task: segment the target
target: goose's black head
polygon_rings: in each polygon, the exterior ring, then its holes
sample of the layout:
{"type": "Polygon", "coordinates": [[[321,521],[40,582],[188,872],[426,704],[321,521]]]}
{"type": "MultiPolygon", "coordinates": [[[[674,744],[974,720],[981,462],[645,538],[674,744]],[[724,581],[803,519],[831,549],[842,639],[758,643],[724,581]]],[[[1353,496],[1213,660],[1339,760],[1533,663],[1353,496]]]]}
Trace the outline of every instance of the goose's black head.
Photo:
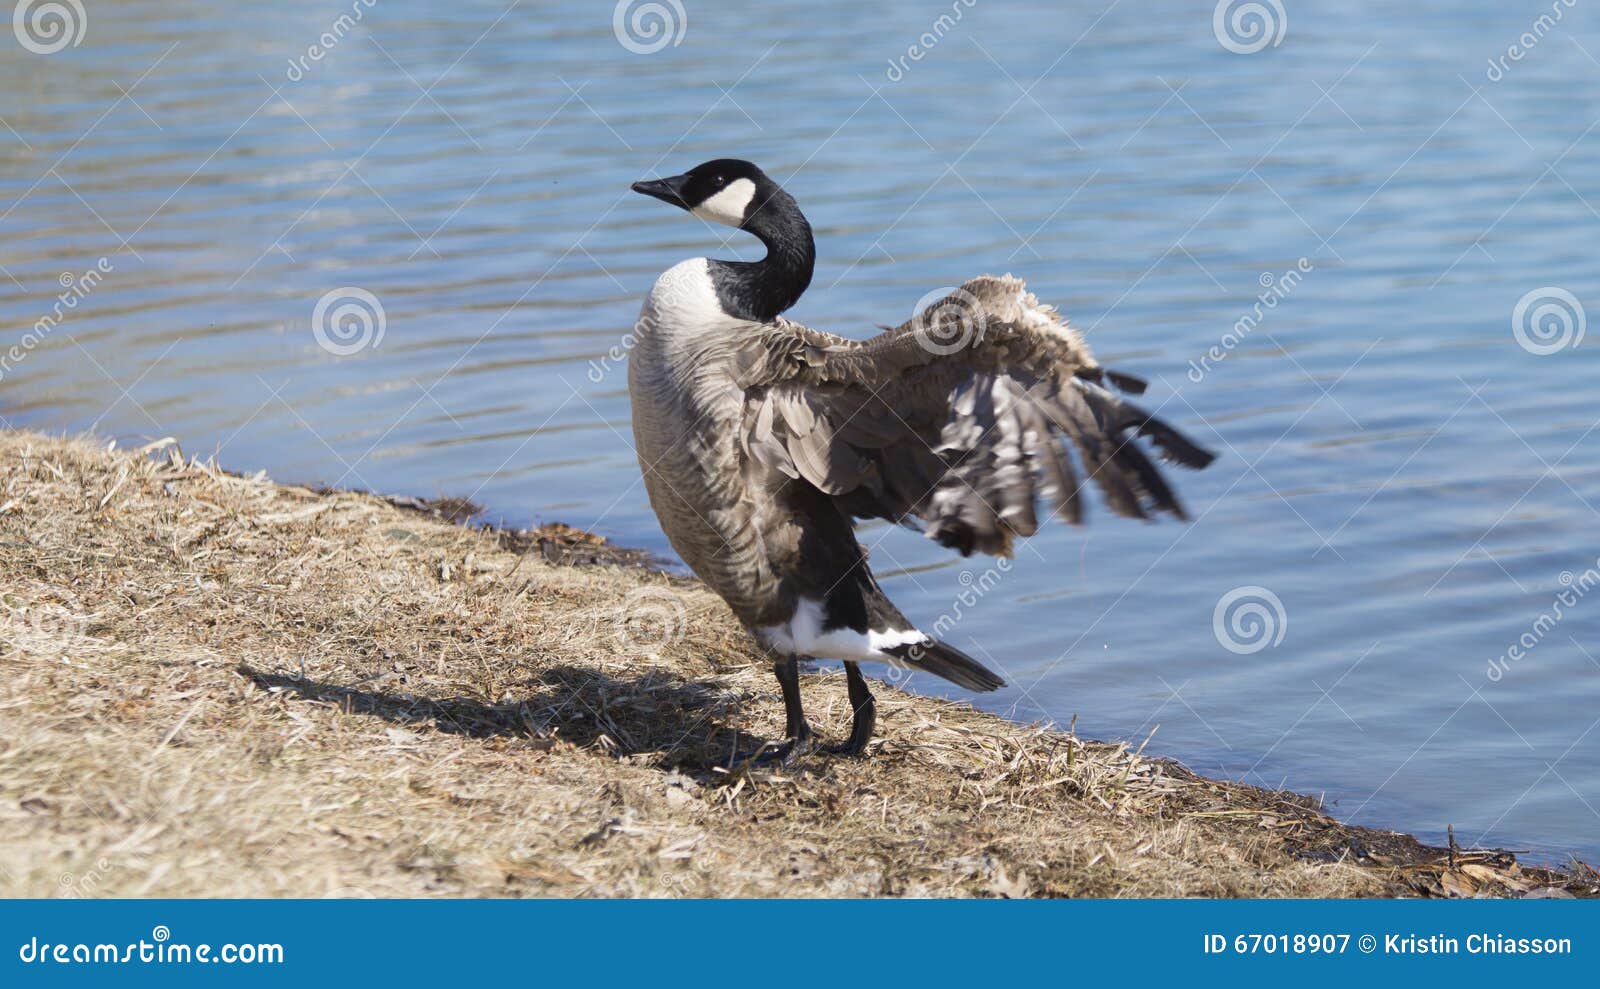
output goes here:
{"type": "Polygon", "coordinates": [[[741,229],[758,237],[768,248],[768,256],[761,262],[710,261],[721,304],[730,314],[766,321],[793,305],[809,285],[816,257],[811,228],[795,200],[755,164],[741,159],[716,159],[702,164],[679,176],[633,183],[632,190],[661,200],[702,218],[741,229]]]}
{"type": "Polygon", "coordinates": [[[716,159],[702,164],[681,175],[668,178],[633,183],[632,190],[677,206],[705,219],[745,229],[750,222],[759,222],[763,206],[771,206],[776,195],[786,195],[775,182],[753,163],[737,159],[716,159]]]}

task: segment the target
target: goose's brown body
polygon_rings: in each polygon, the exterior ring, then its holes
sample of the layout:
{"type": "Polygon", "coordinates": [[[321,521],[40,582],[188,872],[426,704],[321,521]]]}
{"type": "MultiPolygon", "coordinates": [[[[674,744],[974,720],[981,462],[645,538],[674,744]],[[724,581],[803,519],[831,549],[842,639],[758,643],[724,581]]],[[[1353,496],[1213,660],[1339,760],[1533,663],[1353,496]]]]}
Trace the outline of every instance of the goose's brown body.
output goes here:
{"type": "Polygon", "coordinates": [[[782,759],[796,759],[816,745],[802,712],[796,656],[844,659],[854,720],[844,752],[860,754],[872,735],[876,708],[858,662],[887,662],[927,671],[974,691],[995,690],[1004,680],[972,657],[915,629],[877,586],[852,528],[856,519],[879,518],[914,527],[959,552],[1010,555],[1013,539],[1036,531],[1042,499],[1073,523],[1084,515],[1080,481],[1093,480],[1114,513],[1142,518],[1159,511],[1183,518],[1183,509],[1158,468],[1134,440],[1148,438],[1165,459],[1200,468],[1212,458],[1170,427],[1110,392],[1105,382],[1138,392],[1144,383],[1101,369],[1078,334],[1011,276],[974,278],[899,327],[862,342],[820,332],[781,317],[810,283],[815,256],[811,229],[792,198],[750,162],[719,158],[675,177],[634,183],[637,191],[760,237],[769,252],[762,262],[686,260],[661,275],[643,306],[628,362],[635,443],[650,500],[673,547],[773,654],[788,719],[782,759]]]}
{"type": "Polygon", "coordinates": [[[682,262],[661,277],[641,312],[628,362],[635,446],[651,505],[677,555],[752,629],[786,620],[794,609],[793,593],[784,593],[783,560],[792,555],[794,517],[774,502],[775,472],[746,463],[737,439],[745,399],[733,373],[741,343],[760,327],[700,304],[709,287],[701,259],[682,262]]]}
{"type": "Polygon", "coordinates": [[[1129,434],[1144,433],[1170,458],[1195,467],[1210,459],[1168,427],[1117,398],[1099,384],[1105,375],[1078,334],[1010,276],[976,278],[920,316],[869,341],[852,341],[782,319],[758,322],[728,318],[695,289],[701,262],[691,260],[664,274],[644,306],[629,365],[636,446],[652,503],[676,551],[757,632],[787,623],[803,600],[820,601],[852,585],[852,574],[874,591],[851,526],[854,518],[875,517],[918,524],[932,537],[961,551],[1009,554],[1013,537],[1031,535],[1039,525],[1038,496],[1046,493],[1070,522],[1082,518],[1080,480],[1059,440],[1070,438],[1085,469],[1117,513],[1141,517],[1154,510],[1183,515],[1175,496],[1129,434]]]}

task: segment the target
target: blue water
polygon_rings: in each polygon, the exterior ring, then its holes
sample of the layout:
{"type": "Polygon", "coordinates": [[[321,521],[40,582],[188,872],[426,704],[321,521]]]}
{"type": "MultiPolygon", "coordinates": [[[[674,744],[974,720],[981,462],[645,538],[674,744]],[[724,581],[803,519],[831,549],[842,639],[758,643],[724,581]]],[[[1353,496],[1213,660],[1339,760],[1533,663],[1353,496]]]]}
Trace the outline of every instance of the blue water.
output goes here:
{"type": "Polygon", "coordinates": [[[1013,686],[976,703],[1021,719],[1070,720],[1087,736],[1141,741],[1204,772],[1321,794],[1342,818],[1560,857],[1600,853],[1600,593],[1585,599],[1599,554],[1600,440],[1594,390],[1600,345],[1512,333],[1518,301],[1564,289],[1580,306],[1600,307],[1600,15],[1581,4],[1542,26],[1522,57],[1493,66],[1551,4],[1290,4],[1277,45],[1235,54],[1218,41],[1210,3],[801,4],[777,9],[689,0],[660,51],[631,52],[614,33],[610,4],[92,2],[78,46],[36,55],[0,33],[0,328],[16,342],[67,292],[75,304],[34,349],[0,367],[0,415],[11,424],[141,439],[177,435],[187,451],[276,477],[425,495],[469,495],[506,523],[562,520],[665,552],[637,476],[619,347],[655,274],[687,255],[757,256],[746,239],[627,192],[628,182],[729,154],[756,159],[796,194],[817,228],[820,267],[794,318],[848,334],[903,320],[920,296],[985,271],[1013,271],[1071,316],[1106,362],[1152,379],[1148,403],[1223,454],[1210,470],[1179,478],[1195,522],[1140,525],[1095,513],[1084,530],[1055,526],[1027,543],[1004,574],[887,527],[864,532],[893,597],[924,622],[960,611],[950,638],[1003,671],[1013,686]],[[369,292],[384,310],[382,339],[344,357],[319,346],[311,325],[319,298],[347,287],[369,292]],[[1219,602],[1243,597],[1242,633],[1214,627],[1219,602]],[[1492,669],[1524,635],[1533,646],[1492,669]],[[1268,623],[1248,636],[1252,601],[1268,623]]]}

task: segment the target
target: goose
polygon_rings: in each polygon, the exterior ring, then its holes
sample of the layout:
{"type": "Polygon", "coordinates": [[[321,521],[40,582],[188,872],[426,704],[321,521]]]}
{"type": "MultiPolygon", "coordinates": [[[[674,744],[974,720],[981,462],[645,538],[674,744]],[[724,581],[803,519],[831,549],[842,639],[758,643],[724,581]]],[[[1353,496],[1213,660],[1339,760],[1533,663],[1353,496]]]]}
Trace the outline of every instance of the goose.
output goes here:
{"type": "Polygon", "coordinates": [[[1080,334],[1011,275],[975,277],[899,326],[866,340],[847,339],[781,317],[809,287],[816,256],[811,227],[792,196],[749,161],[718,158],[676,176],[635,182],[632,190],[757,237],[768,251],[760,262],[686,259],[659,275],[644,301],[627,361],[635,447],[650,502],[675,553],[726,603],[772,660],[786,711],[786,739],[734,759],[787,766],[821,746],[803,714],[799,680],[800,659],[842,660],[853,718],[848,739],[825,750],[851,756],[864,753],[876,727],[876,704],[859,664],[873,662],[928,672],[974,692],[1004,687],[1003,678],[958,649],[918,630],[883,593],[853,528],[857,520],[881,519],[910,527],[960,554],[1011,555],[1014,539],[1035,533],[1041,496],[1070,524],[1083,521],[1083,476],[1094,480],[1112,513],[1138,518],[1187,517],[1174,491],[1136,439],[1147,440],[1162,460],[1198,470],[1215,456],[1113,391],[1140,394],[1144,381],[1099,366],[1080,334]]]}

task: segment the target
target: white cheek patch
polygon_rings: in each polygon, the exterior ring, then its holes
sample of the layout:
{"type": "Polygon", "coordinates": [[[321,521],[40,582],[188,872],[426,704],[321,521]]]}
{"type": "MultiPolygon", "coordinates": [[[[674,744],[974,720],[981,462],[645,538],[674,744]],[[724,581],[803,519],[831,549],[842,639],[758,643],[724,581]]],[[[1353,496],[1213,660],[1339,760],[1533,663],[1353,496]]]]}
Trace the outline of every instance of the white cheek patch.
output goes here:
{"type": "Polygon", "coordinates": [[[747,178],[739,178],[692,210],[695,215],[704,219],[736,227],[740,226],[756,191],[754,183],[747,178]]]}

